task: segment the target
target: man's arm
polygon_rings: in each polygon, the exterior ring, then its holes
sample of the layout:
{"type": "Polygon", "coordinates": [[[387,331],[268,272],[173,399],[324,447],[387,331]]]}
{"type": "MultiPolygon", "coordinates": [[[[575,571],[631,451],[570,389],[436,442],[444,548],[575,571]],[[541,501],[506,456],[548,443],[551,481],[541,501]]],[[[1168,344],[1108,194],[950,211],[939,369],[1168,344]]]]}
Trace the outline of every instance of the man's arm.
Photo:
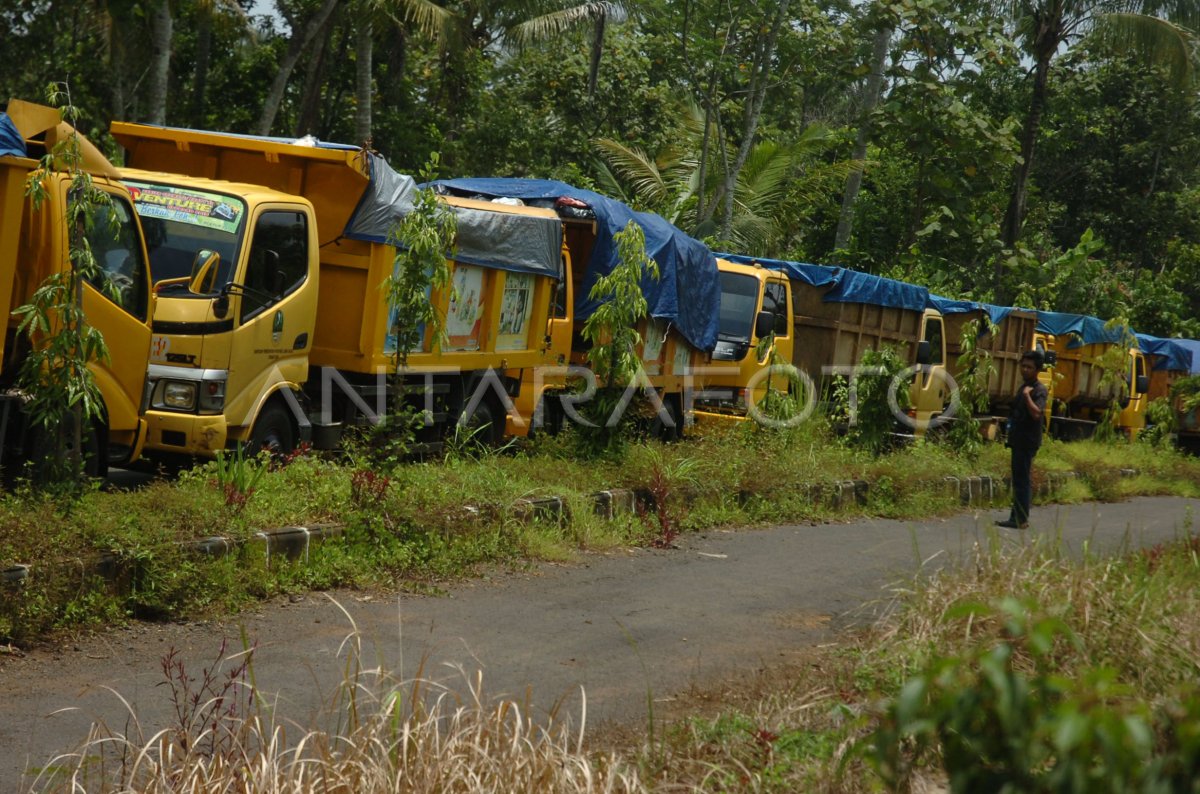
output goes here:
{"type": "Polygon", "coordinates": [[[1041,419],[1045,402],[1044,398],[1042,398],[1040,394],[1038,399],[1034,399],[1034,387],[1028,385],[1023,387],[1022,393],[1025,400],[1028,413],[1035,421],[1041,419]]]}

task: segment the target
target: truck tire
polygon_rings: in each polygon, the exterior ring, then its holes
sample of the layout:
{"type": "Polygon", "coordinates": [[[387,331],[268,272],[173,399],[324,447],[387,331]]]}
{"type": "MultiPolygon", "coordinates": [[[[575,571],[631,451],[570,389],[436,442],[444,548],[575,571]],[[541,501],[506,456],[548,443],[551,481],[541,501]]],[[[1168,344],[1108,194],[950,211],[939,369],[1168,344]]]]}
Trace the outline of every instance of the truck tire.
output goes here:
{"type": "Polygon", "coordinates": [[[652,436],[664,442],[674,442],[682,439],[684,419],[682,410],[678,399],[671,394],[663,397],[663,405],[671,419],[674,426],[669,426],[662,416],[656,414],[651,425],[651,432],[652,436]]]}
{"type": "Polygon", "coordinates": [[[505,428],[505,413],[492,396],[488,395],[479,401],[471,415],[467,417],[465,408],[460,425],[474,441],[482,445],[494,447],[499,446],[503,439],[505,428]]]}
{"type": "MultiPolygon", "coordinates": [[[[50,431],[40,425],[30,427],[26,457],[28,464],[28,472],[33,481],[45,485],[54,474],[52,457],[58,441],[50,431]]],[[[101,440],[108,437],[104,424],[88,422],[82,437],[83,475],[89,479],[105,479],[108,473],[107,447],[101,440]]],[[[64,454],[70,455],[73,417],[67,416],[63,430],[65,449],[64,454]]]]}
{"type": "Polygon", "coordinates": [[[264,406],[253,427],[245,451],[250,455],[255,455],[264,450],[270,451],[272,455],[287,455],[295,450],[295,432],[289,412],[276,401],[272,400],[264,406]]]}

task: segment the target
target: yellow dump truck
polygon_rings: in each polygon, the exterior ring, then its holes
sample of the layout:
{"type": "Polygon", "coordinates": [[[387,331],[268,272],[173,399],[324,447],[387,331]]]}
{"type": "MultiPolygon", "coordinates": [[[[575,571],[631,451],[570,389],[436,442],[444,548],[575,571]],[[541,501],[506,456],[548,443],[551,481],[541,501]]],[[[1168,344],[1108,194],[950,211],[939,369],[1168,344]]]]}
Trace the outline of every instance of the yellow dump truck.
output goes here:
{"type": "Polygon", "coordinates": [[[921,436],[951,404],[952,388],[946,372],[946,338],[942,314],[931,305],[928,290],[922,287],[848,269],[782,260],[722,255],[733,263],[757,265],[786,275],[791,285],[793,365],[815,384],[827,384],[835,376],[853,378],[867,351],[890,347],[898,350],[912,377],[907,415],[896,419],[909,430],[921,436]]]}
{"type": "Polygon", "coordinates": [[[566,250],[566,272],[546,335],[549,342],[542,367],[525,371],[517,406],[522,416],[532,411],[538,422],[552,426],[572,417],[578,398],[570,392],[570,381],[581,373],[587,376],[587,345],[581,333],[587,319],[599,305],[589,294],[598,277],[611,272],[618,262],[615,238],[631,221],[642,228],[648,254],[658,264],[659,279],[644,279],[641,285],[650,317],[640,324],[642,377],[637,388],[647,398],[653,432],[664,438],[676,438],[693,418],[689,396],[703,390],[709,352],[717,342],[720,286],[716,261],[710,250],[655,214],[635,212],[619,201],[557,181],[533,179],[479,178],[443,180],[432,183],[442,195],[494,201],[516,201],[525,206],[551,210],[561,219],[566,250]]]}
{"type": "Polygon", "coordinates": [[[1145,425],[1145,414],[1150,386],[1145,356],[1139,349],[1133,333],[1123,328],[1111,328],[1099,319],[1083,315],[1039,311],[1035,343],[1054,353],[1055,361],[1049,371],[1051,404],[1050,431],[1055,437],[1065,440],[1091,437],[1115,399],[1119,401],[1120,412],[1113,420],[1118,430],[1133,438],[1145,425]],[[1120,347],[1124,353],[1120,367],[1122,371],[1106,378],[1106,366],[1114,347],[1120,347]]]}
{"type": "MultiPolygon", "coordinates": [[[[84,283],[82,301],[87,322],[102,333],[110,353],[110,360],[93,362],[91,369],[103,401],[103,419],[87,434],[89,471],[101,475],[109,464],[125,464],[138,458],[146,437],[142,413],[150,339],[150,315],[153,303],[143,233],[127,189],[118,181],[116,170],[92,144],[79,135],[80,166],[111,199],[111,207],[100,207],[87,237],[106,283],[84,283]]],[[[8,467],[38,458],[45,452],[35,448],[21,409],[26,397],[13,387],[28,344],[17,332],[17,320],[10,312],[28,301],[47,276],[71,267],[67,214],[70,177],[65,171],[53,171],[44,184],[46,199],[37,210],[26,194],[26,182],[42,157],[75,131],[61,121],[60,111],[13,99],[0,114],[0,314],[8,318],[0,360],[0,465],[8,467]]]]}
{"type": "Polygon", "coordinates": [[[704,388],[696,394],[696,417],[703,422],[746,418],[752,407],[759,405],[766,395],[769,387],[781,392],[788,392],[789,382],[785,373],[772,373],[768,371],[772,361],[790,366],[793,359],[793,315],[791,283],[785,274],[753,263],[739,264],[718,255],[721,290],[719,337],[705,371],[704,388]],[[763,345],[766,339],[774,348],[763,345]]]}
{"type": "MultiPolygon", "coordinates": [[[[130,182],[140,190],[138,210],[151,226],[151,266],[161,298],[154,320],[150,451],[205,456],[239,442],[286,451],[305,438],[320,447],[333,446],[347,423],[373,421],[386,412],[389,374],[395,371],[396,334],[383,286],[394,270],[395,247],[388,242],[389,229],[412,207],[415,185],[379,157],[355,147],[325,144],[317,146],[272,139],[114,122],[112,133],[128,152],[130,182]],[[186,255],[200,244],[202,256],[186,255]]],[[[418,348],[408,352],[405,381],[419,388],[414,399],[426,413],[428,440],[437,441],[458,419],[471,419],[497,440],[520,389],[522,370],[541,364],[551,341],[546,334],[563,268],[562,225],[552,211],[452,199],[446,201],[458,219],[458,250],[451,263],[453,288],[429,296],[446,323],[441,337],[428,327],[418,348]]]]}

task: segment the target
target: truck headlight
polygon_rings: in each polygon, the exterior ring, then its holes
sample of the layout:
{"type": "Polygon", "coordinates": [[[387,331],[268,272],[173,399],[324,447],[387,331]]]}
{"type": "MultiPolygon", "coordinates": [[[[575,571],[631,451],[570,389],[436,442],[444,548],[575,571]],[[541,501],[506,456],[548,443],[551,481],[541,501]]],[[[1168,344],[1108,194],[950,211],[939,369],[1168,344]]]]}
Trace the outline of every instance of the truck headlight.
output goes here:
{"type": "Polygon", "coordinates": [[[169,381],[164,384],[163,393],[163,403],[166,407],[183,410],[190,410],[194,407],[196,400],[196,383],[169,381]]]}

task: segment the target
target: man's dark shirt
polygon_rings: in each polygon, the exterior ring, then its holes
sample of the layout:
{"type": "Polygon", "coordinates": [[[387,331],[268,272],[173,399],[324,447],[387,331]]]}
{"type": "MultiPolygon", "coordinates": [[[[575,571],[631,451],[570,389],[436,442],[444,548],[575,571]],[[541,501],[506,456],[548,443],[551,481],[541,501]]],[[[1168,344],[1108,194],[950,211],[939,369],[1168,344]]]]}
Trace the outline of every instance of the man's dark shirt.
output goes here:
{"type": "Polygon", "coordinates": [[[1032,384],[1031,398],[1041,411],[1043,415],[1036,420],[1030,415],[1026,401],[1021,392],[1027,384],[1023,383],[1014,400],[1010,415],[1009,444],[1015,446],[1038,448],[1041,444],[1044,426],[1044,419],[1048,396],[1047,386],[1039,382],[1032,384]]]}

